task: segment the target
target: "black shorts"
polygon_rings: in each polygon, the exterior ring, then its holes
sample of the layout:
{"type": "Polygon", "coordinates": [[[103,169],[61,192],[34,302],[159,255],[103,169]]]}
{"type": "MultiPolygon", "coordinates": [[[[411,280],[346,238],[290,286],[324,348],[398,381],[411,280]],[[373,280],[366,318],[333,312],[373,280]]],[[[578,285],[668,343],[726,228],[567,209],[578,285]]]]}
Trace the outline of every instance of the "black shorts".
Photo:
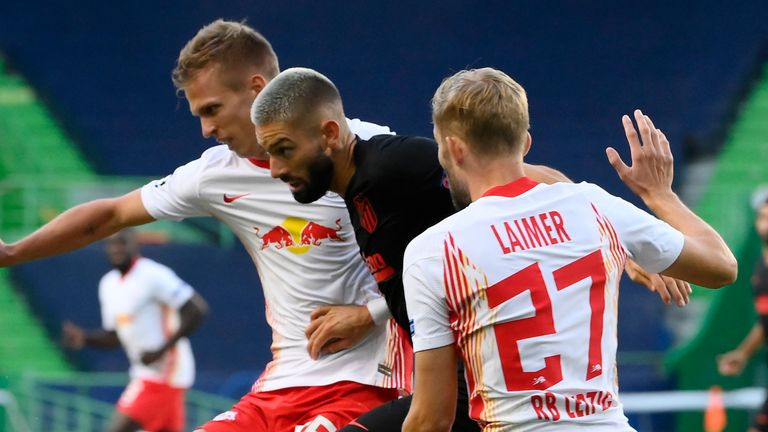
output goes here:
{"type": "MultiPolygon", "coordinates": [[[[410,407],[412,396],[407,396],[384,404],[362,415],[349,425],[340,430],[340,432],[400,432],[405,419],[410,407]]],[[[463,364],[459,364],[458,373],[458,394],[456,414],[452,432],[480,432],[479,425],[469,417],[469,401],[464,374],[463,364]]]]}
{"type": "Polygon", "coordinates": [[[756,414],[752,424],[753,428],[761,432],[768,432],[768,397],[767,397],[760,409],[756,414]]]}

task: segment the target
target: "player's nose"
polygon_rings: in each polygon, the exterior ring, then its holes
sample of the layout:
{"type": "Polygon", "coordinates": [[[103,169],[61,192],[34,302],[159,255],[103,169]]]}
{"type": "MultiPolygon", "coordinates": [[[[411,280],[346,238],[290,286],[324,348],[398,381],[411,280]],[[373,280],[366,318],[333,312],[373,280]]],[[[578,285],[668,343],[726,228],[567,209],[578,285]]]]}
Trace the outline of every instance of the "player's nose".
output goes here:
{"type": "Polygon", "coordinates": [[[202,135],[206,138],[215,137],[216,130],[216,126],[213,122],[204,118],[200,118],[201,129],[202,135]]]}
{"type": "Polygon", "coordinates": [[[273,178],[282,178],[286,176],[289,172],[287,165],[276,158],[270,156],[270,173],[273,178]]]}

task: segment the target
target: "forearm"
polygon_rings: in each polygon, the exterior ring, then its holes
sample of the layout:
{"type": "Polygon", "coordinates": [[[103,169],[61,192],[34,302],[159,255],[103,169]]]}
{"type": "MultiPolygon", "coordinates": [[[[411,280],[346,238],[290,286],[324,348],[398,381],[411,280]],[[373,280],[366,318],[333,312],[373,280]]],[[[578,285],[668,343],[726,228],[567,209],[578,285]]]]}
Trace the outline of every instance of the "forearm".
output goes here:
{"type": "Polygon", "coordinates": [[[677,195],[671,191],[664,193],[660,193],[641,197],[650,210],[658,217],[682,233],[686,238],[686,243],[692,243],[694,250],[698,251],[696,258],[701,267],[720,274],[722,280],[716,281],[715,285],[724,285],[731,282],[736,277],[735,273],[737,266],[736,259],[723,239],[716,231],[683,204],[677,195]]]}
{"type": "Polygon", "coordinates": [[[187,337],[193,333],[199,326],[207,315],[208,309],[207,304],[203,298],[196,293],[188,302],[184,304],[180,310],[180,324],[178,329],[166,342],[163,347],[163,351],[169,349],[175,345],[181,338],[187,337]]]}
{"type": "Polygon", "coordinates": [[[146,212],[138,217],[128,217],[120,212],[119,198],[92,201],[75,207],[63,213],[44,226],[25,238],[5,247],[3,254],[0,258],[0,265],[13,265],[60,254],[74,250],[104,238],[127,226],[149,222],[153,220],[146,212]]]}
{"type": "Polygon", "coordinates": [[[110,349],[120,347],[120,342],[116,332],[114,331],[109,331],[101,329],[91,330],[85,332],[85,345],[91,347],[103,349],[110,349]]]}
{"type": "Polygon", "coordinates": [[[444,418],[437,418],[433,416],[426,416],[415,410],[411,409],[408,414],[402,426],[402,432],[446,432],[451,430],[453,421],[446,422],[444,418]]]}
{"type": "Polygon", "coordinates": [[[402,428],[403,431],[414,432],[428,431],[433,432],[443,432],[450,431],[454,421],[455,416],[458,384],[456,376],[456,355],[453,345],[415,353],[415,380],[414,393],[410,409],[402,428]]]}
{"type": "Polygon", "coordinates": [[[747,336],[738,347],[737,350],[743,352],[746,357],[750,358],[754,353],[764,342],[764,334],[762,326],[759,322],[753,326],[751,330],[747,336]]]}

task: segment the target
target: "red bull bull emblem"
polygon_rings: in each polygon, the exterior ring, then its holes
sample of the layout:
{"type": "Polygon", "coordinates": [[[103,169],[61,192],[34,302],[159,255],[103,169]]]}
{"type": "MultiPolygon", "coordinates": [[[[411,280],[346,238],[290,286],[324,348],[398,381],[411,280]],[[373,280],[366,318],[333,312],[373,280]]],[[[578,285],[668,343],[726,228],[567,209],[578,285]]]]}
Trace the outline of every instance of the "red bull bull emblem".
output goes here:
{"type": "Polygon", "coordinates": [[[254,227],[257,236],[262,240],[261,251],[273,246],[279,250],[285,248],[289,251],[296,254],[302,254],[308,251],[312,247],[320,246],[325,240],[334,241],[343,241],[344,239],[339,233],[341,229],[341,218],[335,221],[336,227],[329,227],[315,222],[297,218],[287,218],[282,224],[272,228],[262,235],[259,235],[260,228],[254,227]]]}
{"type": "Polygon", "coordinates": [[[338,232],[341,228],[340,219],[336,219],[336,228],[331,228],[312,222],[308,222],[301,232],[301,245],[307,245],[320,246],[322,240],[328,239],[338,241],[344,240],[338,234],[338,232]]]}

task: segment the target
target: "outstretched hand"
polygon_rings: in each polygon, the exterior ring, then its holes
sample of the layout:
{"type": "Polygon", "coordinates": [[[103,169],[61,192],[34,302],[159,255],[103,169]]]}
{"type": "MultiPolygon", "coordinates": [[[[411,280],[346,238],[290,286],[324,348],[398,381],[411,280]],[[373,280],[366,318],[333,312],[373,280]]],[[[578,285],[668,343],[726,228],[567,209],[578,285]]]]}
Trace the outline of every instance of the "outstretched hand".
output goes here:
{"type": "Polygon", "coordinates": [[[645,286],[649,291],[656,292],[660,297],[664,303],[669,304],[674,300],[677,305],[682,308],[690,302],[690,295],[692,291],[690,284],[684,281],[665,276],[658,274],[649,273],[632,260],[628,260],[625,269],[630,279],[634,282],[645,286]]]}
{"type": "Polygon", "coordinates": [[[748,356],[743,352],[739,350],[734,350],[718,356],[717,360],[718,370],[721,375],[728,376],[733,376],[740,375],[744,368],[748,362],[748,356]]]}
{"type": "Polygon", "coordinates": [[[305,332],[308,339],[308,351],[311,358],[316,359],[322,354],[335,353],[355,346],[367,336],[375,324],[367,307],[363,305],[336,305],[334,306],[322,306],[314,310],[311,315],[311,320],[305,332]]]}
{"type": "Polygon", "coordinates": [[[81,350],[85,345],[85,331],[80,327],[69,321],[64,321],[62,324],[62,332],[61,334],[62,344],[65,348],[73,350],[81,350]]]}
{"type": "Polygon", "coordinates": [[[661,194],[672,192],[673,168],[673,158],[668,140],[662,131],[656,128],[650,118],[638,109],[633,112],[637,126],[637,131],[628,115],[623,115],[622,121],[629,146],[631,155],[631,166],[626,165],[615,149],[608,147],[606,153],[609,161],[618,174],[621,180],[636,194],[642,199],[661,194]]]}

